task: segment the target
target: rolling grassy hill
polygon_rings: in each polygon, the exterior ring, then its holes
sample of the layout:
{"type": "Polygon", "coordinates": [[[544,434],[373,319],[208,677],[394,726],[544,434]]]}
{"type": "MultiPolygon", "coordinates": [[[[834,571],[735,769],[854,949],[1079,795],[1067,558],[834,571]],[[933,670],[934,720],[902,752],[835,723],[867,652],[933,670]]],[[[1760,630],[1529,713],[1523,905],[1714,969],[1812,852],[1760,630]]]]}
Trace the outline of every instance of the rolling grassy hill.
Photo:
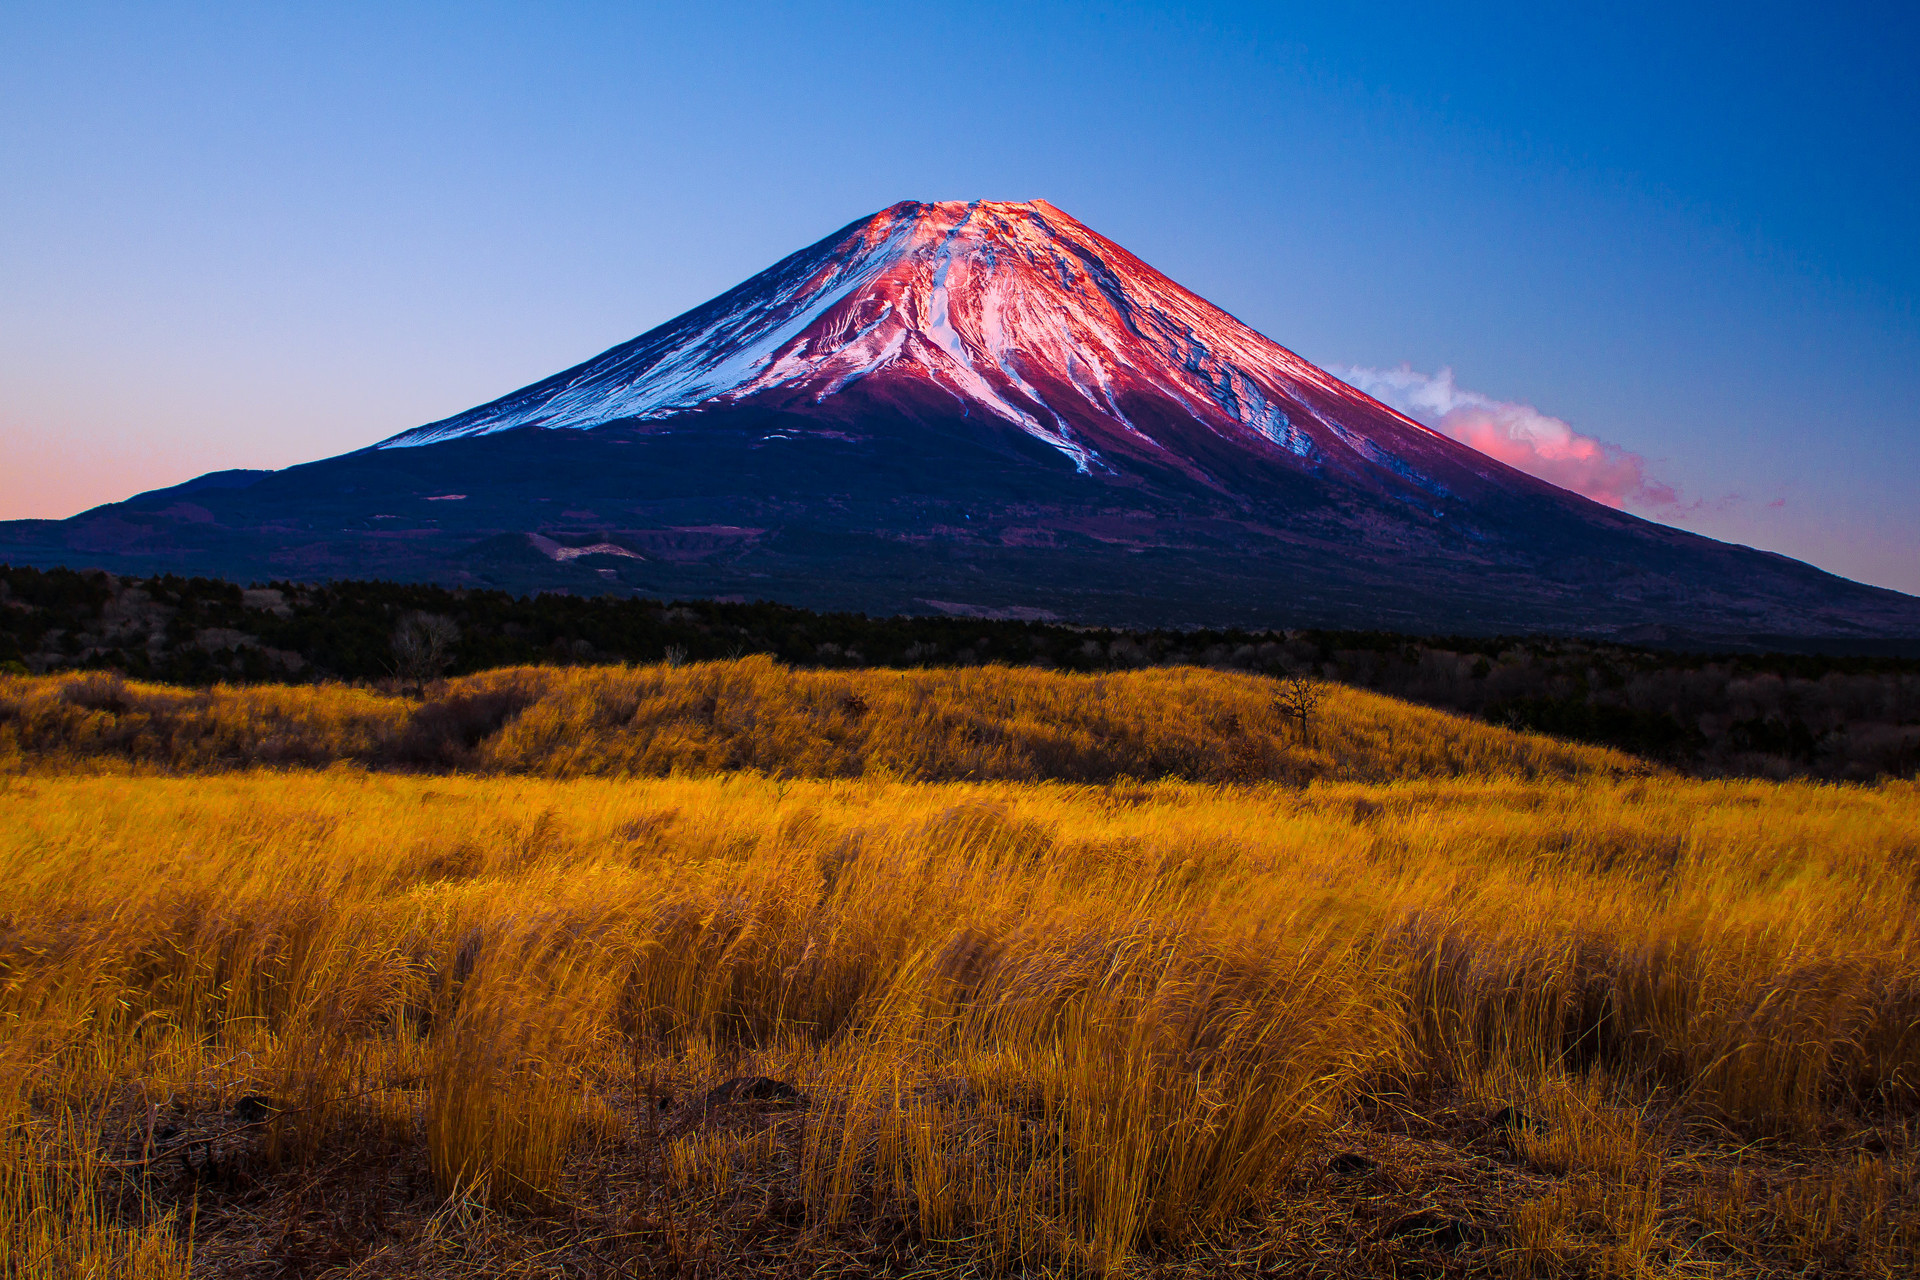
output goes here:
{"type": "Polygon", "coordinates": [[[409,698],[339,685],[218,687],[194,691],[130,682],[113,675],[0,678],[0,760],[69,763],[119,761],[173,771],[351,763],[371,768],[451,769],[551,776],[638,776],[754,770],[779,776],[1106,782],[1122,778],[1210,781],[1620,775],[1649,769],[1624,753],[1515,732],[1341,685],[1316,684],[1322,703],[1305,727],[1282,709],[1288,686],[1274,679],[1188,668],[1080,676],[998,666],[957,670],[797,671],[755,658],[677,666],[503,669],[435,684],[429,698],[409,698]]]}

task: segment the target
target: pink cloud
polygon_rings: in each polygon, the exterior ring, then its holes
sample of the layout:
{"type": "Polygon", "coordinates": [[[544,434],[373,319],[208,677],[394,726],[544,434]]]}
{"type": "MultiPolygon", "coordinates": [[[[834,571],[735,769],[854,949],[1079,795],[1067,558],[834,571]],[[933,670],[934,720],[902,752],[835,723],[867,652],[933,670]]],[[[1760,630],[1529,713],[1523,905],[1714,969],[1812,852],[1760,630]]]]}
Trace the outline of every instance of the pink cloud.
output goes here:
{"type": "Polygon", "coordinates": [[[1643,456],[1574,430],[1568,423],[1523,403],[1501,401],[1455,385],[1451,368],[1429,376],[1404,365],[1392,370],[1334,366],[1336,376],[1413,419],[1514,468],[1617,509],[1629,505],[1668,513],[1684,505],[1678,488],[1650,476],[1643,456]]]}

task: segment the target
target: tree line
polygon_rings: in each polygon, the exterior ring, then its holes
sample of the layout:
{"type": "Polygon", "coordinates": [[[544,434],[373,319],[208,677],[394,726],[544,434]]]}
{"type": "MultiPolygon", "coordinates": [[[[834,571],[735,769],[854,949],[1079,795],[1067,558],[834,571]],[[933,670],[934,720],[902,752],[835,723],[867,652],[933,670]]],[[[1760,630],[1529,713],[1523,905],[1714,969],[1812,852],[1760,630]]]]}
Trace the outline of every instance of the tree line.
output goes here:
{"type": "Polygon", "coordinates": [[[390,582],[274,583],[249,586],[199,577],[123,578],[101,572],[0,566],[0,671],[113,670],[135,679],[182,685],[333,680],[421,687],[438,677],[527,664],[683,663],[759,654],[801,668],[1018,666],[1090,673],[1182,664],[1280,677],[1280,701],[1307,728],[1311,681],[1332,679],[1501,724],[1614,747],[1700,774],[1859,779],[1920,773],[1920,660],[1888,657],[1683,653],[1576,638],[1412,636],[1360,631],[1128,630],[977,618],[818,613],[779,604],[509,593],[390,582]]]}

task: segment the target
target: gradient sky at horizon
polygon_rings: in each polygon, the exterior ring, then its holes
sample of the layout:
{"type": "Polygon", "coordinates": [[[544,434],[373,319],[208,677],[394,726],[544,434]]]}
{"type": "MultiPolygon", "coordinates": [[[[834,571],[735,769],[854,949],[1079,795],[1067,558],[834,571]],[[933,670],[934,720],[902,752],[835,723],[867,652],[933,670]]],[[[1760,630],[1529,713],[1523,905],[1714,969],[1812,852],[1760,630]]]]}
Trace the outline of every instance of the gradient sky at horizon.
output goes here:
{"type": "Polygon", "coordinates": [[[1527,5],[813,5],[115,6],[8,2],[0,15],[0,519],[60,515],[220,468],[281,466],[339,453],[496,397],[655,326],[838,227],[900,199],[1046,198],[1286,346],[1323,365],[1450,376],[1470,401],[1538,415],[1635,457],[1679,499],[1644,514],[1920,594],[1920,199],[1920,12],[1903,5],[1803,6],[1625,6],[1552,14],[1527,5]]]}

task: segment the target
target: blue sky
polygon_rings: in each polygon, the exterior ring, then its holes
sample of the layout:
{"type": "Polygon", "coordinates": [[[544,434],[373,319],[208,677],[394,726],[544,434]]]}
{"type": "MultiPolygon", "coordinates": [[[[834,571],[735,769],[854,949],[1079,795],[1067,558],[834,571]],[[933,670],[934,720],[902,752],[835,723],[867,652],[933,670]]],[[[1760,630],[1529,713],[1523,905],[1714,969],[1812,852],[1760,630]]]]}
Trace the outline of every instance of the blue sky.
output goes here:
{"type": "Polygon", "coordinates": [[[0,516],[58,515],[222,466],[281,466],[350,449],[496,396],[654,326],[837,227],[899,199],[1046,198],[1310,360],[1421,375],[1606,443],[1679,495],[1648,515],[1920,593],[1920,76],[1920,18],[1910,6],[1614,6],[1552,16],[1535,6],[975,5],[104,6],[0,4],[0,516]]]}

